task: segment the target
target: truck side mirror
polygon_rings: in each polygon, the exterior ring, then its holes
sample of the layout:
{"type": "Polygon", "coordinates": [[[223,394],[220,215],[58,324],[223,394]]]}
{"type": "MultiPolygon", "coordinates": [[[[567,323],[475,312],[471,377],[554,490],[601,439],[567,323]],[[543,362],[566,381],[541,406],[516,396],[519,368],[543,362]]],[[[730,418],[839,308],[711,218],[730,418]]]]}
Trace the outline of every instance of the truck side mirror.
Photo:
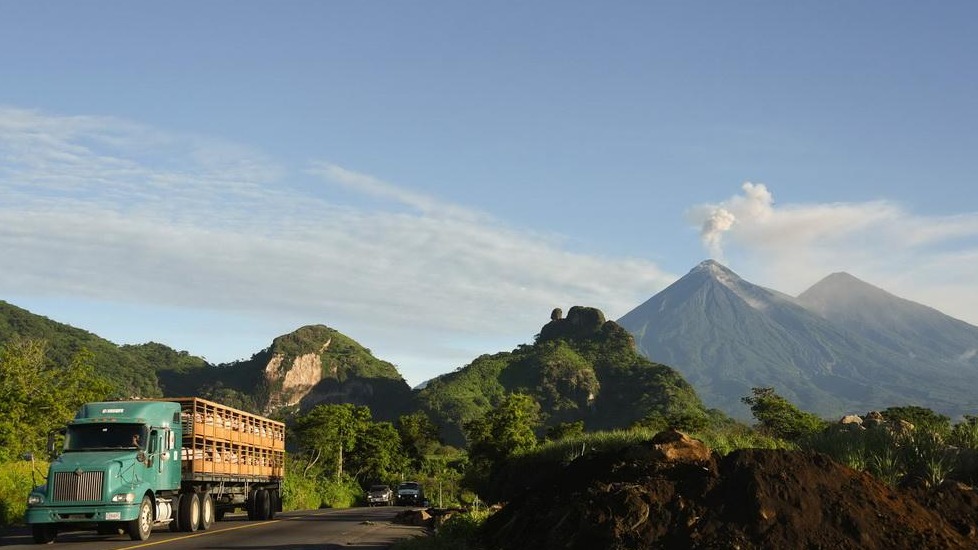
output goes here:
{"type": "Polygon", "coordinates": [[[58,452],[57,447],[57,436],[66,434],[64,430],[57,430],[55,431],[48,432],[47,437],[46,449],[48,454],[51,459],[53,459],[57,456],[58,452]]]}

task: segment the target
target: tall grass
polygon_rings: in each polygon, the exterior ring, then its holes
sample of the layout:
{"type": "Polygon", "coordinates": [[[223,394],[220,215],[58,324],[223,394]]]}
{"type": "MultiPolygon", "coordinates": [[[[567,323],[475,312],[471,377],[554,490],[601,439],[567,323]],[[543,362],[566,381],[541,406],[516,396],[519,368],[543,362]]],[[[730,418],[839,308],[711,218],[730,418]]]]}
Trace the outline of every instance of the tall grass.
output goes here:
{"type": "Polygon", "coordinates": [[[480,543],[478,537],[478,530],[490,513],[484,510],[453,514],[433,535],[403,540],[393,545],[390,550],[480,550],[484,548],[480,543]]]}
{"type": "MultiPolygon", "coordinates": [[[[905,480],[917,480],[929,486],[935,486],[954,476],[965,481],[974,469],[973,454],[970,448],[963,448],[950,444],[940,432],[921,427],[903,431],[894,431],[884,425],[867,429],[843,429],[836,426],[825,430],[803,442],[802,447],[827,454],[839,462],[859,471],[867,471],[888,485],[895,486],[905,480]]],[[[962,431],[959,442],[978,443],[978,437],[962,431]]]]}
{"type": "MultiPolygon", "coordinates": [[[[11,461],[0,464],[0,526],[7,526],[22,523],[26,507],[27,497],[33,487],[31,462],[25,461],[11,461]]],[[[43,483],[43,477],[46,473],[48,464],[44,462],[36,463],[37,473],[33,476],[37,483],[43,483]]]]}

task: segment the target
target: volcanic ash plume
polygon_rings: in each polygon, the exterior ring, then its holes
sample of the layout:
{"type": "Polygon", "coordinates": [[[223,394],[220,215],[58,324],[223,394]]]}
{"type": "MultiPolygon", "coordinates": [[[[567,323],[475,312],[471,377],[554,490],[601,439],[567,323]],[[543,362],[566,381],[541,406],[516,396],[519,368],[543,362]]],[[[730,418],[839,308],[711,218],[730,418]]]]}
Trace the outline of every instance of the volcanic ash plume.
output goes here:
{"type": "Polygon", "coordinates": [[[711,205],[703,205],[693,210],[690,216],[701,228],[700,233],[702,241],[712,257],[723,262],[723,253],[722,240],[723,234],[733,229],[736,224],[751,224],[767,220],[773,214],[773,199],[772,195],[765,185],[746,182],[741,186],[744,195],[737,195],[719,204],[711,205]]]}
{"type": "Polygon", "coordinates": [[[735,215],[723,207],[717,207],[702,224],[701,233],[701,237],[710,254],[714,259],[723,260],[722,245],[722,235],[732,227],[736,221],[735,215]]]}

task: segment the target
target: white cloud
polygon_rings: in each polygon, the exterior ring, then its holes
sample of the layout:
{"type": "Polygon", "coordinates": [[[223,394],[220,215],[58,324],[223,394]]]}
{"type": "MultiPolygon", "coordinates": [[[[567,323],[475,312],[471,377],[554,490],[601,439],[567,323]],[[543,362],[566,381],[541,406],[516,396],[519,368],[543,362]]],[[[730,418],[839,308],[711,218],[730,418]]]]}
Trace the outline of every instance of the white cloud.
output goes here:
{"type": "Polygon", "coordinates": [[[845,271],[900,296],[926,304],[974,324],[978,324],[978,296],[973,285],[978,279],[978,211],[944,216],[920,216],[888,200],[857,203],[800,204],[775,205],[772,195],[764,184],[744,183],[742,193],[719,203],[695,206],[687,214],[688,220],[701,227],[702,244],[716,257],[725,255],[738,258],[740,265],[730,265],[747,278],[785,292],[798,293],[831,272],[845,271]],[[726,223],[715,223],[718,218],[726,223]]]}
{"type": "MultiPolygon", "coordinates": [[[[545,323],[551,308],[581,304],[602,308],[610,319],[623,314],[675,279],[649,262],[636,259],[600,258],[564,251],[554,236],[530,233],[474,211],[405,189],[333,164],[319,163],[292,171],[245,147],[188,136],[174,136],[112,118],[68,117],[0,107],[0,244],[7,268],[0,270],[0,291],[3,295],[46,296],[183,309],[187,312],[220,311],[266,320],[271,317],[326,324],[357,337],[383,359],[428,357],[425,372],[401,372],[414,381],[458,367],[458,357],[496,351],[484,342],[526,342],[545,323]],[[328,185],[340,185],[388,204],[366,208],[330,201],[328,185]],[[316,186],[294,184],[311,175],[322,182],[316,186]]],[[[278,334],[270,334],[257,348],[230,351],[239,359],[259,350],[278,334]]],[[[145,340],[154,339],[154,320],[146,318],[145,340]]],[[[184,347],[195,354],[193,342],[184,347]]]]}

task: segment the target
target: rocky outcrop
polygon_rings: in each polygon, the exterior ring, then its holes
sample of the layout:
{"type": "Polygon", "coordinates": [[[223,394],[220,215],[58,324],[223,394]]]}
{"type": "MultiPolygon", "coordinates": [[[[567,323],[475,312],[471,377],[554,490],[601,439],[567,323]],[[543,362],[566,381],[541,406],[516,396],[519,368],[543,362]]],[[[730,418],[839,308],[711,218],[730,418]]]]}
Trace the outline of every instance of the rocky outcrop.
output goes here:
{"type": "Polygon", "coordinates": [[[288,361],[288,357],[284,354],[280,353],[273,354],[264,370],[266,381],[269,387],[279,389],[270,393],[268,408],[273,409],[284,406],[290,406],[295,405],[302,401],[323,378],[322,355],[328,348],[333,340],[329,339],[318,352],[305,354],[297,356],[288,361]]]}
{"type": "Polygon", "coordinates": [[[888,420],[879,411],[871,411],[864,416],[854,415],[846,415],[837,422],[837,428],[852,431],[857,431],[876,428],[885,429],[895,435],[906,435],[912,433],[915,428],[913,424],[902,419],[888,420]]]}

